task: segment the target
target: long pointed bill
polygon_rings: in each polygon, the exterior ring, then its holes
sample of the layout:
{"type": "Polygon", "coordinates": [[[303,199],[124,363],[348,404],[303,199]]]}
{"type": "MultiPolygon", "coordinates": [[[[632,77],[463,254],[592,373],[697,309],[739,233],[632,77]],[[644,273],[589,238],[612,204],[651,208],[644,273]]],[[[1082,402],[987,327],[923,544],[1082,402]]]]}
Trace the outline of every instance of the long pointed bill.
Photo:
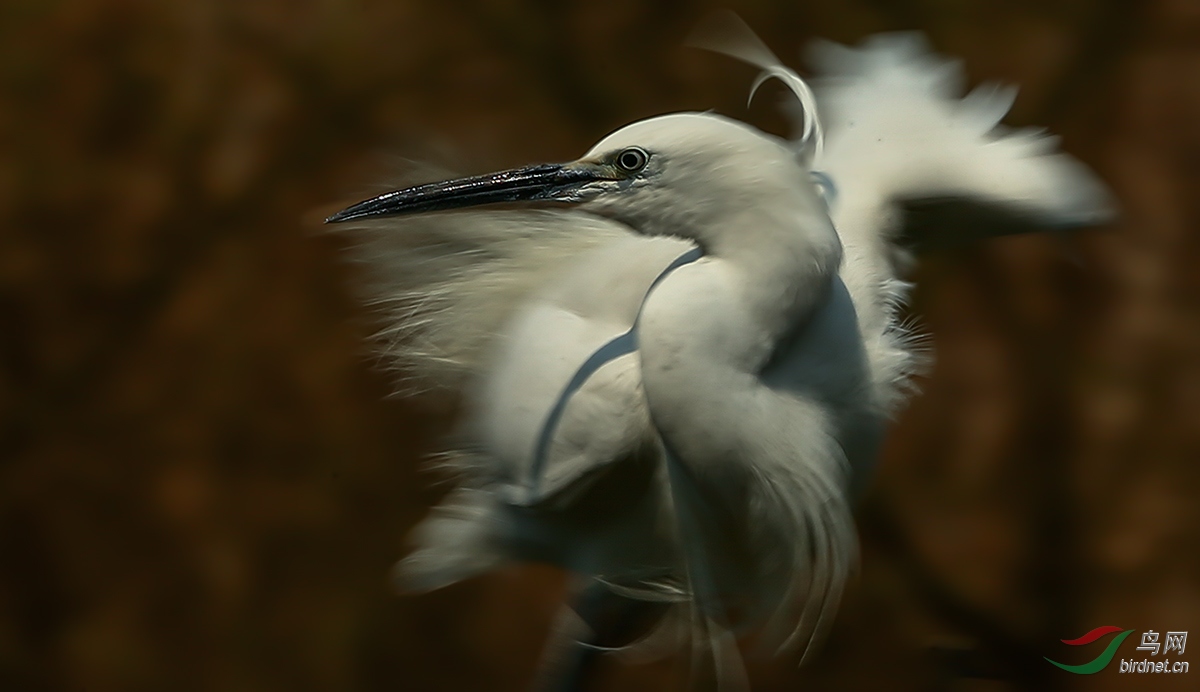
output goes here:
{"type": "Polygon", "coordinates": [[[572,164],[541,164],[494,173],[420,185],[387,193],[351,206],[328,217],[325,223],[336,223],[365,218],[453,209],[492,203],[543,200],[572,200],[576,192],[587,183],[605,179],[595,167],[572,164]]]}

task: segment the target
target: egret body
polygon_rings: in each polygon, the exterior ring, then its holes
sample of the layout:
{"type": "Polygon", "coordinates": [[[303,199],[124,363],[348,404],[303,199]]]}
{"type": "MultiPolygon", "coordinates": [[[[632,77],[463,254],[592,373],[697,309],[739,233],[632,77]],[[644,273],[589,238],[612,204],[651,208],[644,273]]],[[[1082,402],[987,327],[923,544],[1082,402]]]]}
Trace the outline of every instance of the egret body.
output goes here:
{"type": "Polygon", "coordinates": [[[417,589],[438,588],[512,560],[540,560],[563,566],[624,597],[674,605],[660,633],[679,623],[710,644],[722,680],[740,680],[734,636],[755,631],[774,649],[807,642],[819,630],[855,559],[850,500],[869,475],[887,418],[901,403],[918,355],[898,315],[907,287],[900,275],[921,239],[906,236],[901,214],[905,200],[952,197],[979,200],[1049,225],[1088,223],[1105,215],[1103,190],[1086,171],[1037,135],[995,131],[1012,95],[983,89],[960,101],[952,68],[925,53],[918,39],[893,37],[874,41],[859,51],[826,46],[820,60],[831,80],[823,93],[824,128],[807,85],[751,38],[730,51],[785,82],[800,102],[796,141],[784,140],[715,114],[680,113],[639,121],[608,135],[580,159],[404,188],[354,205],[329,219],[363,223],[379,302],[393,316],[392,351],[408,375],[465,393],[469,416],[452,458],[465,479],[413,534],[417,549],[398,566],[402,583],[417,589]],[[559,206],[541,211],[488,210],[496,202],[559,206]]]}

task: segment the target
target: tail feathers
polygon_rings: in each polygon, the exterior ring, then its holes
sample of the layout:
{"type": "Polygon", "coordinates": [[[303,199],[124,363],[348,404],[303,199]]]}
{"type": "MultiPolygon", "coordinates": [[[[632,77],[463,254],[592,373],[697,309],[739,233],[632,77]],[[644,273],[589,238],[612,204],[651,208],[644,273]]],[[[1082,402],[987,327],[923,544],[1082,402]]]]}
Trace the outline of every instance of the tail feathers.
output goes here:
{"type": "Polygon", "coordinates": [[[420,592],[434,590],[493,569],[505,560],[494,532],[494,500],[487,491],[463,488],[455,491],[418,526],[411,537],[418,546],[416,550],[397,564],[393,574],[395,581],[403,590],[420,592]]]}

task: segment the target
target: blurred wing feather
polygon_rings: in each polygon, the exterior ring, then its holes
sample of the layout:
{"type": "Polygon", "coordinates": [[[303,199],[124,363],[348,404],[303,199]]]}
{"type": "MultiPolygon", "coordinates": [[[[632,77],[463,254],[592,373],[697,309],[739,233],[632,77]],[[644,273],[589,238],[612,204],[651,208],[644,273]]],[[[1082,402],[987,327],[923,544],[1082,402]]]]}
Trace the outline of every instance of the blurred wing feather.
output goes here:
{"type": "Polygon", "coordinates": [[[841,275],[853,297],[870,361],[877,403],[883,411],[894,412],[910,392],[909,378],[925,362],[900,314],[910,286],[902,279],[911,261],[910,250],[943,246],[992,235],[1101,222],[1112,216],[1106,190],[1093,174],[1073,158],[1057,151],[1056,140],[1034,130],[1009,131],[999,124],[1015,100],[1016,88],[985,84],[963,97],[964,79],[961,63],[934,55],[921,34],[903,33],[872,36],[858,49],[820,41],[810,49],[810,61],[820,75],[815,84],[826,134],[826,148],[813,164],[827,174],[837,192],[830,212],[846,250],[841,275]],[[979,205],[979,213],[967,213],[969,205],[979,205]],[[911,226],[905,212],[916,212],[911,226]]]}
{"type": "Polygon", "coordinates": [[[351,224],[359,241],[352,256],[367,265],[367,301],[382,313],[383,328],[379,333],[384,363],[400,371],[400,386],[407,391],[430,389],[460,390],[476,375],[480,374],[495,338],[518,309],[546,286],[575,257],[601,245],[632,237],[624,225],[573,210],[485,210],[390,218],[351,224]]]}

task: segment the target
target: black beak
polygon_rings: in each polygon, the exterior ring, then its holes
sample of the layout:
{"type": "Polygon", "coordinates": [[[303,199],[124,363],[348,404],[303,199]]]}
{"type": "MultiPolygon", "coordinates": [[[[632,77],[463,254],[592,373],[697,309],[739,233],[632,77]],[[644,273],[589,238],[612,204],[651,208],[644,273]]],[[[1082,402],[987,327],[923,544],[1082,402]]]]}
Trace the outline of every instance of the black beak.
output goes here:
{"type": "Polygon", "coordinates": [[[326,219],[326,223],[337,223],[362,218],[453,209],[492,203],[541,200],[572,200],[574,195],[583,185],[604,178],[596,168],[577,164],[541,164],[494,173],[420,185],[387,193],[351,206],[336,213],[326,219]]]}

